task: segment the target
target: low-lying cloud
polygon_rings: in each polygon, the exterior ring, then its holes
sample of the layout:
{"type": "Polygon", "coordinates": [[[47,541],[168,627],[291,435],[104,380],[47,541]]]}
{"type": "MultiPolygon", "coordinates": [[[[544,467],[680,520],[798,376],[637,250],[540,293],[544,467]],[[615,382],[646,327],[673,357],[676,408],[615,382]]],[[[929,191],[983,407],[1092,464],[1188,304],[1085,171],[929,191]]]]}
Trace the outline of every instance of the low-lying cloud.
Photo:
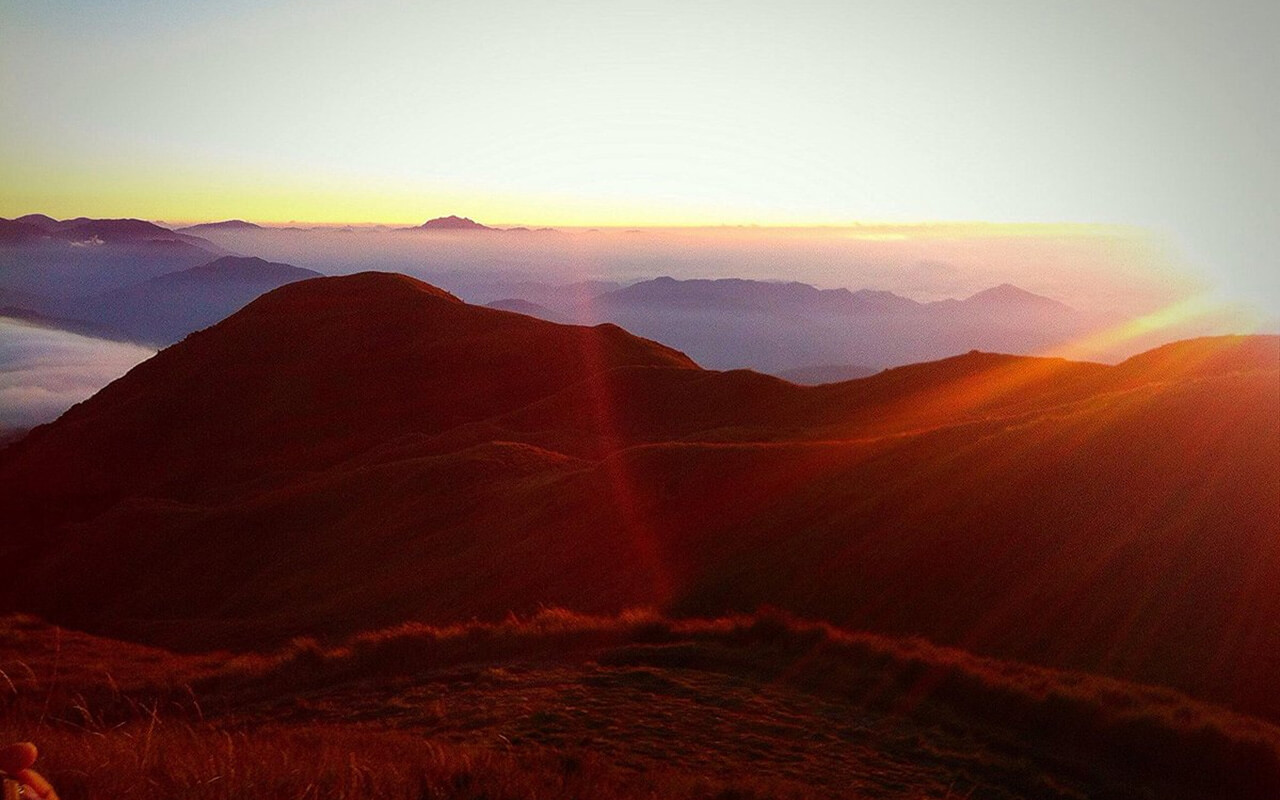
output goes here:
{"type": "Polygon", "coordinates": [[[93,338],[0,316],[0,429],[27,428],[53,420],[73,405],[86,399],[142,361],[155,354],[153,350],[136,345],[93,338]]]}

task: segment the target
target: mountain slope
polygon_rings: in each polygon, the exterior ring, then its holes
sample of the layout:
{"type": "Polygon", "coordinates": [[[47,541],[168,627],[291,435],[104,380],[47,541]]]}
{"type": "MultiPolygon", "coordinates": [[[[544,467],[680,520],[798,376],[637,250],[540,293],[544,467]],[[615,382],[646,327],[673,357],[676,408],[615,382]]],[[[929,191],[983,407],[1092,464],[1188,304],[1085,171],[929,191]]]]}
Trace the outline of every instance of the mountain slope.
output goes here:
{"type": "Polygon", "coordinates": [[[31,565],[12,582],[9,601],[60,621],[193,647],[279,641],[302,632],[334,634],[411,619],[445,622],[528,612],[549,604],[602,613],[642,604],[701,616],[769,604],[854,627],[930,638],[983,653],[1170,685],[1251,713],[1280,718],[1280,631],[1280,338],[1234,337],[1179,343],[1115,367],[974,353],[828,386],[802,387],[752,372],[706,372],[675,351],[609,326],[571,327],[471,305],[405,276],[363,274],[291,283],[164,352],[0,455],[0,510],[13,524],[3,547],[31,565]]]}
{"type": "Polygon", "coordinates": [[[49,426],[35,430],[20,446],[21,458],[0,464],[0,471],[20,490],[4,492],[3,503],[36,509],[56,496],[69,510],[87,502],[93,508],[132,492],[170,488],[182,496],[216,487],[223,481],[255,478],[271,471],[319,467],[404,433],[431,434],[518,408],[596,372],[627,364],[696,367],[682,354],[607,325],[590,328],[556,325],[516,314],[467,305],[441,290],[400,275],[364,273],[357,275],[304,281],[270,292],[221,323],[159,354],[49,426]]]}

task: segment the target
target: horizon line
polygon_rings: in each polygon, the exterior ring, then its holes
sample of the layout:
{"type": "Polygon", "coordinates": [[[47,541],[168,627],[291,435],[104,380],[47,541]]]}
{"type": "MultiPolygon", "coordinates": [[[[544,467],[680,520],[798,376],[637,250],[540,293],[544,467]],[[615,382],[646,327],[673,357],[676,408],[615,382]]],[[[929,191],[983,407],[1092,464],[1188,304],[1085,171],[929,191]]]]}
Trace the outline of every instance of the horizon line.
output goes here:
{"type": "MultiPolygon", "coordinates": [[[[1152,234],[1153,228],[1133,223],[1067,220],[988,220],[976,218],[917,219],[899,220],[861,218],[844,221],[784,222],[665,222],[599,223],[568,221],[560,223],[513,221],[487,221],[456,213],[443,214],[418,220],[367,221],[298,219],[252,219],[242,216],[214,218],[191,218],[136,215],[112,215],[92,216],[85,214],[63,217],[38,211],[27,211],[6,218],[12,220],[31,215],[40,215],[63,221],[71,219],[135,219],[169,227],[187,227],[237,221],[246,222],[269,229],[305,226],[317,228],[357,227],[362,228],[417,228],[432,220],[456,217],[499,230],[526,228],[532,231],[543,229],[627,231],[632,229],[653,230],[818,230],[962,228],[1057,229],[1102,231],[1152,234]]],[[[441,228],[440,232],[466,232],[466,229],[441,228]]]]}

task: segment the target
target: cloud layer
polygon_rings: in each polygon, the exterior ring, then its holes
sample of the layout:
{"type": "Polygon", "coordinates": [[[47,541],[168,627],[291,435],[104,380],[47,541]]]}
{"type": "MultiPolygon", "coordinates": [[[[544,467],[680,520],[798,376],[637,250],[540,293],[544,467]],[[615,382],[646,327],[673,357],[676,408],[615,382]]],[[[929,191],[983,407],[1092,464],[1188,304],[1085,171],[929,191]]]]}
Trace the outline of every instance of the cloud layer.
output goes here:
{"type": "Polygon", "coordinates": [[[41,327],[10,318],[0,317],[0,429],[31,427],[54,419],[73,405],[85,399],[153,354],[153,350],[130,344],[92,338],[50,328],[41,327]]]}

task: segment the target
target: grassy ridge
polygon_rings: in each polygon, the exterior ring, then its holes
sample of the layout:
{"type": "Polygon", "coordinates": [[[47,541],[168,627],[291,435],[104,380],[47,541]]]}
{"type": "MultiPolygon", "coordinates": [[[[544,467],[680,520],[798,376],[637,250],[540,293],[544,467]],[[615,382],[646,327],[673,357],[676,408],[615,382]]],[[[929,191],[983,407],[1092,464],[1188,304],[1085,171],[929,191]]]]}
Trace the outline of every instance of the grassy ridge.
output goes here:
{"type": "Polygon", "coordinates": [[[536,658],[576,658],[588,653],[606,665],[638,665],[719,671],[783,682],[892,714],[943,717],[958,725],[981,724],[1015,740],[1035,742],[1065,758],[1102,759],[1126,768],[1173,777],[1180,783],[1237,796],[1280,796],[1280,728],[1192,699],[1178,692],[1079,673],[1062,672],[984,658],[917,640],[899,640],[839,630],[825,624],[798,621],[777,611],[717,620],[667,620],[639,611],[617,617],[591,617],[556,609],[499,624],[472,624],[440,628],[413,624],[358,636],[342,647],[324,649],[311,640],[299,640],[273,660],[233,665],[200,685],[212,694],[272,695],[294,687],[402,674],[468,662],[536,658]]]}
{"type": "MultiPolygon", "coordinates": [[[[147,796],[139,786],[167,797],[394,798],[687,798],[827,797],[831,792],[753,776],[728,782],[675,769],[636,772],[586,751],[530,747],[493,750],[362,724],[284,724],[262,711],[284,697],[346,685],[382,686],[468,664],[594,663],[606,668],[725,674],[754,686],[788,686],[924,730],[936,725],[969,732],[996,748],[1019,752],[1033,774],[1109,772],[1155,796],[1269,798],[1280,795],[1280,729],[1168,690],[982,658],[917,640],[898,640],[844,631],[771,612],[713,620],[670,620],[644,610],[600,618],[551,608],[524,619],[440,627],[412,624],[361,634],[334,648],[301,638],[276,654],[184,656],[44,628],[32,620],[8,620],[3,626],[0,737],[37,740],[46,753],[44,762],[66,798],[147,796]]],[[[1075,796],[1027,792],[1001,796],[1075,796]]]]}

